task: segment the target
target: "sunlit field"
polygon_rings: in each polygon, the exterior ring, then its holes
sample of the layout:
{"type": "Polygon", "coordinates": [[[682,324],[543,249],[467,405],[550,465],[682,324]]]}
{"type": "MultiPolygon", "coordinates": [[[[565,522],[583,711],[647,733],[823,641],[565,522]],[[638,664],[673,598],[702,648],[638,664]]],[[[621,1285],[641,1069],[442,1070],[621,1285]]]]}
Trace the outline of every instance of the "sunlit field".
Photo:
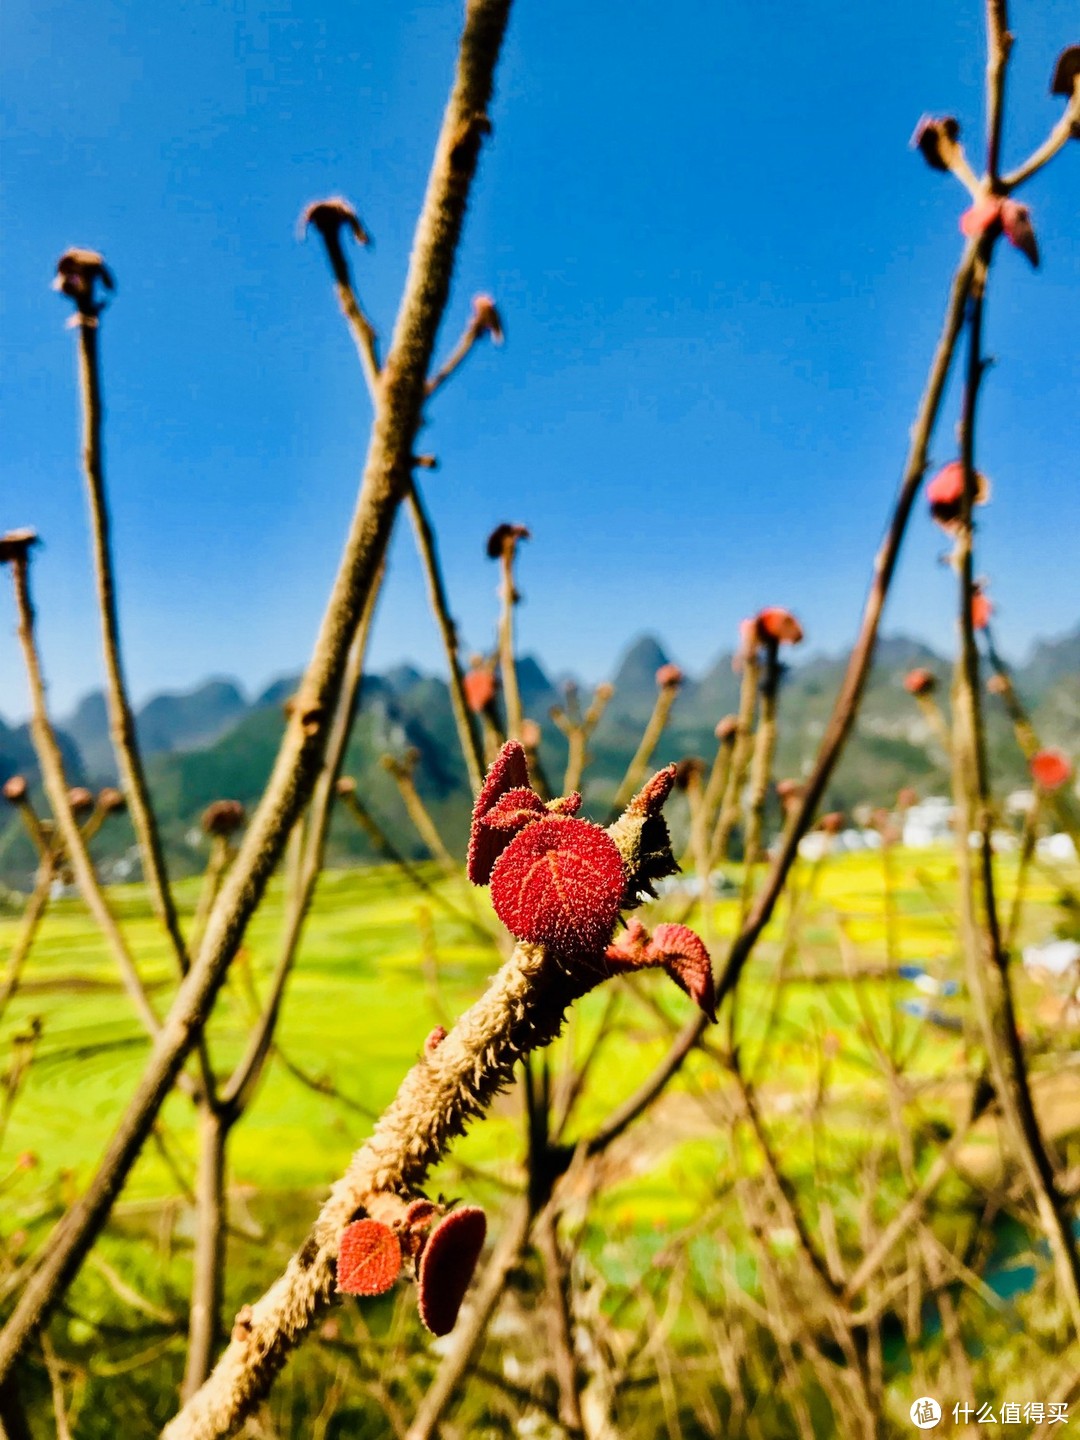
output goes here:
{"type": "MultiPolygon", "coordinates": [[[[974,1196],[994,1194],[1011,1162],[996,1119],[968,1124],[970,1015],[955,916],[955,860],[950,850],[867,853],[799,862],[786,909],[774,920],[744,979],[736,1017],[743,1065],[786,1179],[811,1215],[827,1210],[837,1231],[886,1221],[904,1198],[904,1184],[885,1158],[906,1151],[913,1175],[923,1179],[943,1138],[958,1136],[956,1169],[939,1192],[935,1229],[947,1247],[959,1242],[974,1196]],[[957,993],[929,1002],[938,1022],[911,1014],[932,982],[957,993]],[[877,1166],[876,1188],[860,1196],[847,1168],[877,1166]],[[881,1058],[895,1056],[902,1091],[891,1093],[881,1058]],[[902,977],[924,967],[928,981],[902,977]]],[[[498,961],[463,918],[470,894],[425,871],[452,912],[422,896],[391,867],[324,874],[266,1079],[231,1148],[228,1314],[270,1280],[303,1237],[307,1215],[421,1051],[426,1033],[477,998],[498,961]]],[[[2,1044],[38,1030],[4,1136],[4,1256],[10,1273],[85,1182],[145,1061],[147,1046],[96,932],[75,898],[54,901],[3,1029],[2,1044]]],[[[719,1046],[705,1043],[652,1111],[609,1152],[578,1236],[582,1264],[600,1276],[619,1325],[645,1319],[650,1268],[686,1265],[686,1286],[742,1293],[751,1316],[763,1284],[750,1238],[733,1229],[726,1191],[762,1166],[736,1125],[732,1080],[719,1046]]],[[[62,1320],[71,1346],[85,1357],[79,1434],[96,1435],[93,1395],[107,1383],[112,1411],[128,1415],[133,1437],[167,1418],[170,1388],[183,1359],[196,1149],[193,1107],[174,1093],[114,1212],[107,1236],[72,1292],[62,1320]]],[[[658,976],[613,981],[584,999],[548,1060],[555,1079],[604,1034],[568,1135],[584,1135],[649,1073],[687,1016],[688,1003],[658,976]]],[[[1026,1379],[1015,1333],[1046,1260],[1004,1199],[994,1231],[999,1252],[979,1277],[958,1273],[955,1292],[984,1337],[1015,1336],[989,1368],[1001,1385],[1026,1379]]],[[[522,1093],[517,1084],[437,1171],[428,1190],[485,1204],[495,1237],[526,1172],[522,1093]]],[[[391,1366],[394,1345],[420,1344],[406,1292],[327,1323],[319,1346],[292,1372],[274,1403],[308,1416],[336,1366],[391,1366]],[[344,1362],[335,1348],[346,1333],[355,1349],[344,1362]]],[[[1055,981],[1017,973],[1016,984],[1041,1120],[1073,1165],[1080,1159],[1080,1070],[1038,1058],[1044,1042],[1061,1049],[1070,1017],[1055,981]]],[[[272,893],[235,964],[211,1030],[215,1054],[235,1059],[274,957],[282,897],[272,893]]],[[[1052,934],[1080,877],[1075,868],[1042,864],[1028,882],[1023,933],[1035,941],[1052,934]]],[[[142,957],[152,994],[170,974],[142,888],[128,885],[109,892],[142,957]]],[[[902,1411],[917,1366],[897,1327],[891,1327],[881,1354],[889,1391],[902,1411]]],[[[692,1366],[706,1338],[690,1309],[664,1334],[670,1364],[692,1366]]],[[[733,934],[740,904],[734,895],[717,900],[698,924],[717,939],[733,934]]],[[[797,1238],[774,1214],[766,1238],[781,1260],[790,1256],[797,1238]]],[[[327,1434],[381,1434],[377,1396],[363,1430],[331,1429],[327,1434]]],[[[678,889],[654,907],[657,920],[686,908],[678,889]]],[[[922,1337],[923,1363],[943,1344],[938,1321],[922,1337]]],[[[781,1435],[784,1427],[762,1396],[763,1433],[781,1435]]],[[[472,1412],[496,1425],[498,1388],[472,1412]]],[[[1003,901],[1008,903],[1016,865],[1002,865],[1003,901]]],[[[10,916],[0,924],[0,946],[8,946],[16,925],[10,916]]],[[[179,889],[185,907],[195,905],[194,882],[179,889]]],[[[528,1284],[514,1303],[529,1309],[528,1284]]]]}

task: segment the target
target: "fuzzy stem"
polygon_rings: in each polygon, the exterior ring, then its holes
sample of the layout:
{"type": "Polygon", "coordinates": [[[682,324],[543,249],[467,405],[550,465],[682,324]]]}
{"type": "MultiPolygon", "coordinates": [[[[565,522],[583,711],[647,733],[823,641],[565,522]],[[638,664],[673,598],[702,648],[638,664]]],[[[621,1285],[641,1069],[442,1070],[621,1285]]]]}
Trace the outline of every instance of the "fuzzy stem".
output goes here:
{"type": "Polygon", "coordinates": [[[419,1187],[446,1147],[508,1082],[515,1064],[523,1055],[556,1037],[567,1006],[603,977],[597,971],[571,971],[537,947],[519,944],[481,999],[462,1018],[441,1044],[410,1071],[367,1142],[355,1155],[345,1175],[333,1187],[309,1237],[280,1278],[251,1309],[204,1387],[165,1428],[162,1440],[206,1440],[231,1433],[266,1392],[286,1358],[334,1296],[334,1260],[343,1228],[381,1191],[408,1196],[419,1187]]]}
{"type": "Polygon", "coordinates": [[[31,1278],[0,1336],[0,1385],[10,1372],[17,1354],[59,1299],[101,1229],[206,1018],[251,917],[280,858],[289,831],[314,787],[356,624],[385,552],[398,506],[406,490],[431,353],[446,300],[511,0],[470,0],[453,88],[441,129],[390,352],[384,372],[358,504],[313,655],[266,790],[210,918],[200,952],[179,991],[137,1091],[107,1150],[88,1191],[63,1218],[47,1242],[47,1257],[31,1278]]]}
{"type": "Polygon", "coordinates": [[[181,973],[187,973],[189,960],[168,880],[162,844],[147,785],[124,674],[110,533],[111,527],[105,488],[102,436],[103,413],[98,345],[99,319],[78,316],[80,386],[84,419],[83,464],[89,502],[96,582],[107,682],[107,697],[113,746],[152,905],[168,937],[181,973]]]}

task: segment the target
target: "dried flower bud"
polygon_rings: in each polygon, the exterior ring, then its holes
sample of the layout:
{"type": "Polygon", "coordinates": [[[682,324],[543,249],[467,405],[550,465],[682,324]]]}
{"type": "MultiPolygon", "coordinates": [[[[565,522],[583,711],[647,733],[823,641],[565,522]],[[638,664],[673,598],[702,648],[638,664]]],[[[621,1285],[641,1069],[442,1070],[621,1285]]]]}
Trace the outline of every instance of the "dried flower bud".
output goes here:
{"type": "Polygon", "coordinates": [[[35,1152],[28,1150],[24,1150],[16,1157],[15,1164],[16,1169],[24,1172],[28,1172],[37,1169],[40,1163],[39,1158],[35,1152]]]}
{"type": "Polygon", "coordinates": [[[26,800],[28,789],[27,781],[24,776],[17,774],[10,777],[3,785],[3,796],[12,806],[21,804],[26,800]]]}
{"type": "Polygon", "coordinates": [[[497,559],[507,553],[512,555],[518,541],[531,539],[531,533],[525,525],[504,522],[497,526],[488,537],[486,544],[486,552],[489,558],[497,559]]]}
{"type": "Polygon", "coordinates": [[[245,808],[240,802],[233,800],[220,800],[211,804],[204,810],[201,822],[203,830],[207,835],[226,838],[237,832],[245,824],[246,815],[245,808]]]}
{"type": "Polygon", "coordinates": [[[1029,763],[1031,775],[1041,790],[1048,792],[1056,791],[1069,781],[1073,773],[1073,768],[1067,756],[1058,749],[1045,749],[1033,756],[1029,763]]]}
{"type": "Polygon", "coordinates": [[[1080,45],[1072,45],[1062,51],[1056,61],[1050,87],[1050,93],[1067,99],[1071,98],[1080,80],[1080,45]]]}
{"type": "Polygon", "coordinates": [[[486,1215],[479,1207],[463,1207],[448,1214],[432,1231],[423,1250],[418,1274],[418,1309],[423,1324],[433,1335],[440,1336],[451,1333],[477,1264],[486,1236],[486,1215]]]}
{"type": "Polygon", "coordinates": [[[802,627],[791,612],[780,607],[770,607],[760,611],[756,618],[758,636],[776,643],[800,644],[804,637],[802,627]]]}
{"type": "Polygon", "coordinates": [[[655,678],[657,686],[661,689],[678,687],[683,683],[684,677],[683,671],[678,665],[671,663],[666,663],[657,669],[655,678]]]}
{"type": "Polygon", "coordinates": [[[615,688],[613,684],[609,682],[601,682],[595,687],[594,694],[594,701],[606,703],[611,699],[615,692],[615,688]]]}
{"type": "Polygon", "coordinates": [[[927,696],[934,692],[938,683],[937,678],[931,670],[922,667],[918,667],[908,672],[903,681],[904,687],[909,693],[915,696],[927,696]]]}
{"type": "Polygon", "coordinates": [[[441,1025],[436,1025],[428,1034],[424,1042],[424,1054],[430,1057],[446,1037],[447,1033],[446,1029],[441,1025]]]}
{"type": "Polygon", "coordinates": [[[73,300],[81,313],[90,316],[96,316],[103,307],[103,302],[97,298],[97,287],[99,283],[107,291],[112,292],[116,289],[114,277],[99,253],[81,248],[71,248],[63,254],[58,262],[53,288],[73,300]]]}
{"type": "MultiPolygon", "coordinates": [[[[965,467],[961,461],[953,461],[939,470],[929,483],[926,492],[932,517],[946,531],[953,532],[961,515],[965,481],[965,467]]],[[[990,497],[990,484],[985,476],[976,471],[974,505],[986,504],[990,497]]]]}
{"type": "Polygon", "coordinates": [[[501,318],[493,297],[486,294],[479,294],[472,300],[472,327],[476,335],[488,334],[493,344],[501,345],[505,339],[501,318]]]}
{"type": "Polygon", "coordinates": [[[298,229],[301,239],[309,228],[315,228],[325,240],[332,239],[337,240],[343,227],[349,230],[360,245],[369,245],[370,238],[352,205],[342,197],[331,197],[324,200],[313,202],[307,206],[301,214],[298,224],[298,229]]]}
{"type": "Polygon", "coordinates": [[[354,777],[343,775],[338,777],[335,783],[335,792],[340,797],[344,797],[355,794],[357,790],[357,783],[354,777]]]}
{"type": "Polygon", "coordinates": [[[734,715],[727,715],[720,720],[715,728],[715,736],[719,742],[729,742],[734,740],[738,732],[738,717],[734,715]]]}
{"type": "Polygon", "coordinates": [[[839,811],[829,812],[822,816],[818,823],[818,828],[826,834],[833,835],[840,833],[845,828],[846,818],[843,812],[839,811]]]}
{"type": "Polygon", "coordinates": [[[986,686],[988,693],[997,696],[1001,696],[1005,695],[1009,692],[1010,686],[1007,678],[1003,675],[995,673],[988,678],[986,686]]]}
{"type": "Polygon", "coordinates": [[[927,164],[935,170],[947,172],[956,153],[960,129],[958,121],[952,116],[937,118],[924,115],[920,120],[911,139],[911,146],[920,150],[927,164]]]}
{"type": "Polygon", "coordinates": [[[676,765],[675,788],[683,791],[690,789],[692,785],[699,782],[707,767],[705,763],[701,758],[694,756],[687,756],[680,760],[676,765]]]}
{"type": "Polygon", "coordinates": [[[105,814],[115,814],[126,810],[126,800],[122,792],[113,787],[103,787],[98,793],[96,803],[98,808],[105,814]]]}
{"type": "Polygon", "coordinates": [[[70,788],[67,796],[69,808],[76,815],[84,814],[93,809],[95,803],[93,794],[89,789],[80,786],[70,788]]]}
{"type": "Polygon", "coordinates": [[[402,1265],[401,1245],[397,1236],[389,1227],[377,1221],[365,1218],[351,1223],[342,1234],[337,1259],[337,1285],[340,1292],[365,1296],[374,1296],[387,1292],[396,1281],[402,1265]]]}
{"type": "Polygon", "coordinates": [[[539,746],[541,739],[541,728],[535,720],[527,718],[522,720],[521,731],[521,740],[524,747],[528,752],[534,750],[539,746]]]}
{"type": "Polygon", "coordinates": [[[9,563],[20,560],[25,560],[30,549],[38,543],[38,537],[35,531],[29,528],[23,528],[8,532],[0,536],[0,564],[9,563]]]}
{"type": "Polygon", "coordinates": [[[898,810],[905,811],[918,803],[918,792],[912,787],[904,787],[898,792],[896,803],[898,810]]]}
{"type": "Polygon", "coordinates": [[[804,787],[800,782],[794,779],[782,779],[776,783],[776,792],[785,810],[792,808],[801,798],[804,792],[804,787]]]}
{"type": "Polygon", "coordinates": [[[491,900],[498,916],[517,939],[546,946],[560,954],[594,953],[603,949],[611,937],[628,880],[618,848],[606,831],[588,821],[558,815],[520,830],[496,861],[491,874],[491,900]]]}

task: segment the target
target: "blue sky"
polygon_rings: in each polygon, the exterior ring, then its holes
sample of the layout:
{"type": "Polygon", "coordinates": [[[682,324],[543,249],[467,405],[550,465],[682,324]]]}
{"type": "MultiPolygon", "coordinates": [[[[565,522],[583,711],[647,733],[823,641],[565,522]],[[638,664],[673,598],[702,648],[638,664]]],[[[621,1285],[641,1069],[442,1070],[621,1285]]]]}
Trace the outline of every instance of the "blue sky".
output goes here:
{"type": "MultiPolygon", "coordinates": [[[[692,669],[732,643],[740,617],[768,603],[795,609],[814,648],[847,643],[897,480],[958,248],[963,192],[907,148],[919,113],[956,113],[979,160],[984,57],[981,3],[635,3],[517,0],[441,351],[453,344],[476,290],[496,294],[508,328],[506,347],[479,351],[433,405],[423,442],[443,467],[426,481],[456,614],[469,646],[488,644],[495,620],[495,568],[482,557],[484,536],[502,519],[529,523],[535,538],[521,553],[521,642],[553,667],[602,676],[635,633],[651,629],[692,669]]],[[[8,0],[0,13],[0,162],[1,526],[34,524],[47,542],[35,565],[42,647],[58,712],[100,681],[77,441],[72,335],[49,283],[57,255],[74,243],[103,250],[120,287],[103,327],[109,468],[129,669],[136,696],[230,673],[252,687],[301,665],[311,645],[354,498],[370,413],[318,247],[296,243],[293,222],[306,201],[335,192],[351,197],[376,241],[355,263],[362,299],[384,333],[390,328],[460,28],[459,4],[132,4],[8,0]]],[[[1002,643],[1013,652],[1075,623],[1079,480],[1080,143],[1027,188],[1045,260],[1039,275],[1005,247],[995,263],[986,342],[998,361],[986,384],[979,461],[996,485],[980,534],[980,568],[992,577],[1002,643]]],[[[1016,37],[1004,151],[1011,166],[1040,141],[1061,111],[1046,89],[1055,55],[1076,36],[1074,3],[1013,4],[1016,37]]],[[[906,547],[887,626],[951,645],[953,595],[939,533],[920,511],[906,547]]],[[[439,651],[403,516],[372,659],[438,664],[439,651]]],[[[0,596],[0,714],[26,710],[9,597],[0,596]]],[[[951,459],[955,396],[933,447],[936,462],[951,459]]]]}

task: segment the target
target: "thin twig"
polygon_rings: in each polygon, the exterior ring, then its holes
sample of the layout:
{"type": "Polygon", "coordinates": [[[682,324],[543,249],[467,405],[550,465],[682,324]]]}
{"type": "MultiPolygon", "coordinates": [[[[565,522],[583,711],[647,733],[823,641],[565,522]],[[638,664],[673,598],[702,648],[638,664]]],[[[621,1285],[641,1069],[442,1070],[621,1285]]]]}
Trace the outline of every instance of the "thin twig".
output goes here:
{"type": "Polygon", "coordinates": [[[181,973],[187,973],[189,960],[168,878],[160,834],[150,799],[123,668],[108,506],[105,489],[102,437],[103,414],[98,346],[99,318],[79,314],[78,321],[80,383],[84,421],[83,461],[90,511],[98,606],[101,619],[111,736],[152,906],[166,931],[181,973]]]}
{"type": "Polygon", "coordinates": [[[1041,1131],[1032,1098],[1023,1045],[1018,1031],[1008,963],[998,919],[992,838],[992,816],[981,709],[981,692],[973,613],[975,587],[971,513],[977,486],[974,457],[977,402],[985,367],[981,343],[986,278],[993,242],[992,235],[981,244],[970,303],[968,364],[960,431],[965,483],[954,558],[960,575],[960,649],[954,688],[954,787],[957,810],[957,847],[962,915],[969,983],[996,1090],[1055,1261],[1058,1282],[1076,1334],[1080,1336],[1080,1260],[1068,1203],[1058,1191],[1054,1164],[1041,1131]],[[978,833],[982,911],[982,922],[978,915],[970,836],[978,833]]]}

